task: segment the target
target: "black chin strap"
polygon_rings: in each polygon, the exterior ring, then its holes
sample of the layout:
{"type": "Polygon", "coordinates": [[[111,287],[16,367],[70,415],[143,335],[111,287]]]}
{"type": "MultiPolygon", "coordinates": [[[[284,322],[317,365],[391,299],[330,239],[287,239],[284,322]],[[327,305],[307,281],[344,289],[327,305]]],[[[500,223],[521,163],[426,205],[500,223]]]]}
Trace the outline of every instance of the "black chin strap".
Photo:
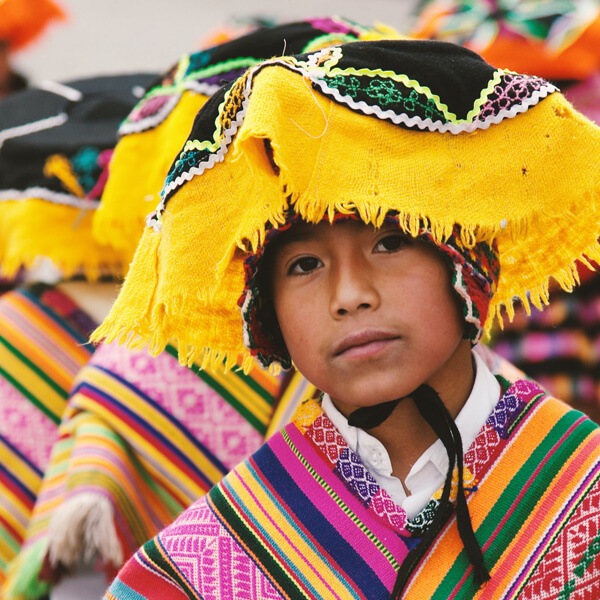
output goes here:
{"type": "MultiPolygon", "coordinates": [[[[430,546],[452,512],[452,505],[449,499],[455,464],[458,468],[458,485],[456,505],[458,530],[466,552],[473,569],[473,577],[476,584],[480,586],[491,578],[485,565],[483,554],[473,530],[464,491],[463,472],[463,452],[461,436],[452,417],[437,392],[428,385],[422,385],[409,395],[414,401],[420,413],[443,443],[448,455],[449,466],[439,507],[432,523],[419,544],[411,550],[400,568],[392,594],[392,600],[400,599],[403,590],[415,566],[430,546]]],[[[374,428],[384,422],[403,398],[370,407],[363,407],[351,413],[348,419],[349,424],[366,430],[374,428]]]]}

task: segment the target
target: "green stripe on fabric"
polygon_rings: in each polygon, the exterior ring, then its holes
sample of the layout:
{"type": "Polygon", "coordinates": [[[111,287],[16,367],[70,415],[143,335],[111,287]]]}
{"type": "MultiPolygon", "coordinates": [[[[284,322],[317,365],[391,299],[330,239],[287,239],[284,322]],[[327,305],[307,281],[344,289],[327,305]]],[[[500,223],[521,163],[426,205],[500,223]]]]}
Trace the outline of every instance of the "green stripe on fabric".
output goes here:
{"type": "Polygon", "coordinates": [[[145,553],[147,558],[161,571],[178,584],[182,591],[187,595],[190,600],[202,600],[201,596],[195,591],[192,585],[187,579],[166,557],[166,551],[160,546],[160,540],[156,537],[149,541],[142,547],[141,552],[145,553]]]}
{"type": "MultiPolygon", "coordinates": [[[[531,514],[537,503],[547,490],[553,480],[572,454],[597,426],[588,420],[581,423],[554,452],[553,457],[536,476],[532,481],[532,475],[548,455],[557,442],[583,414],[571,410],[556,423],[514,476],[476,532],[478,540],[483,543],[497,533],[493,542],[484,552],[486,566],[491,570],[531,514]],[[526,485],[529,487],[512,514],[509,523],[498,530],[498,526],[511,508],[526,485]]],[[[464,548],[430,600],[446,600],[461,580],[470,564],[464,548]]],[[[470,575],[453,598],[453,600],[469,600],[478,589],[470,575]]],[[[521,436],[526,435],[526,431],[522,431],[521,436]]]]}
{"type": "MultiPolygon", "coordinates": [[[[35,396],[31,393],[18,381],[14,378],[6,371],[0,367],[0,375],[5,379],[24,396],[27,398],[47,416],[54,424],[59,425],[61,420],[61,415],[57,415],[45,405],[35,396]]],[[[65,406],[66,404],[67,398],[65,398],[65,406]]]]}
{"type": "MultiPolygon", "coordinates": [[[[255,415],[224,387],[214,379],[205,371],[201,369],[198,365],[192,364],[189,369],[213,389],[222,396],[225,401],[229,404],[253,426],[260,434],[264,436],[267,429],[267,425],[261,422],[255,415]]],[[[173,346],[167,346],[166,351],[173,357],[178,359],[178,352],[173,346]]]]}
{"type": "Polygon", "coordinates": [[[308,462],[302,455],[292,441],[287,432],[283,429],[281,433],[286,442],[302,464],[320,486],[323,487],[340,508],[378,549],[381,552],[396,571],[399,569],[399,565],[391,552],[386,547],[370,530],[346,504],[308,462]]]}
{"type": "Polygon", "coordinates": [[[258,394],[262,399],[266,401],[268,405],[272,407],[274,402],[274,397],[264,388],[249,374],[245,374],[242,369],[233,369],[231,372],[246,385],[258,394]]]}
{"type": "Polygon", "coordinates": [[[257,564],[261,565],[261,569],[274,586],[281,589],[284,596],[290,600],[307,600],[307,596],[297,585],[280,563],[267,548],[261,539],[257,537],[240,516],[221,489],[223,484],[219,483],[207,495],[208,502],[219,520],[252,556],[256,557],[257,564]]]}
{"type": "Polygon", "coordinates": [[[65,389],[59,385],[25,355],[21,352],[7,340],[4,337],[0,336],[0,342],[17,358],[53,389],[63,398],[67,399],[70,391],[65,389]]]}

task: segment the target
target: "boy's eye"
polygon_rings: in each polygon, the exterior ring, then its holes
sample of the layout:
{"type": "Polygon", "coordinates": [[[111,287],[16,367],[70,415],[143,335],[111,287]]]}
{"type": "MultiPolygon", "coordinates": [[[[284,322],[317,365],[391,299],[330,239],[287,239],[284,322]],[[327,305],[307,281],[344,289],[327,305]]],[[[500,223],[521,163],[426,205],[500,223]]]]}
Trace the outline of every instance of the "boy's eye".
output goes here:
{"type": "Polygon", "coordinates": [[[288,273],[291,274],[306,274],[318,268],[322,264],[320,260],[316,257],[306,256],[298,259],[291,264],[288,273]]]}
{"type": "Polygon", "coordinates": [[[378,241],[375,247],[374,251],[387,253],[394,252],[398,250],[407,243],[406,236],[400,233],[392,233],[387,235],[378,241]]]}

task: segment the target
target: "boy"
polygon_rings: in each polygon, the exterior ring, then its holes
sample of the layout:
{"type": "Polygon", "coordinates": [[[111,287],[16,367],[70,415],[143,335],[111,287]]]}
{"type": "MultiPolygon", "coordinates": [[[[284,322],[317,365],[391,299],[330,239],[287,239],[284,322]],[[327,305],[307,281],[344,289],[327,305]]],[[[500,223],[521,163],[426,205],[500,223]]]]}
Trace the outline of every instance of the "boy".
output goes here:
{"type": "Polygon", "coordinates": [[[316,53],[273,59],[254,68],[208,102],[167,178],[162,203],[150,219],[121,296],[96,337],[137,337],[159,349],[171,338],[192,357],[231,365],[245,346],[262,365],[295,365],[324,395],[302,406],[292,422],[132,558],[110,588],[106,598],[542,598],[591,597],[599,588],[600,431],[591,421],[545,394],[534,382],[497,380],[471,350],[502,305],[511,311],[513,297],[546,304],[549,275],[567,289],[575,284],[574,260],[598,257],[599,208],[596,197],[600,133],[543,80],[494,69],[468,50],[437,42],[390,41],[348,44],[316,53]],[[241,290],[241,320],[233,305],[241,290]]]}

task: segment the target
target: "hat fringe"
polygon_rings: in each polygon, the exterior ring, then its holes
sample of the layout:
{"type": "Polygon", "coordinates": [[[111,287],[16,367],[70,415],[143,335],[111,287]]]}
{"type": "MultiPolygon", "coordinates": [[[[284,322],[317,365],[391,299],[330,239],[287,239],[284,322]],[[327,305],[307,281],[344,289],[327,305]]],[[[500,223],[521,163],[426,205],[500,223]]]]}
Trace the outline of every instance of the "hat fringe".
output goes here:
{"type": "Polygon", "coordinates": [[[494,318],[497,318],[499,325],[503,329],[502,310],[506,311],[507,316],[512,323],[515,315],[514,302],[520,300],[529,316],[531,312],[531,304],[540,311],[550,303],[550,294],[549,285],[550,277],[565,291],[570,293],[580,282],[577,262],[580,262],[592,271],[597,271],[592,262],[600,263],[600,246],[597,241],[589,245],[584,252],[567,266],[550,275],[547,279],[536,287],[520,295],[511,298],[505,301],[496,302],[490,309],[490,314],[485,329],[488,336],[494,323],[494,318]]]}

